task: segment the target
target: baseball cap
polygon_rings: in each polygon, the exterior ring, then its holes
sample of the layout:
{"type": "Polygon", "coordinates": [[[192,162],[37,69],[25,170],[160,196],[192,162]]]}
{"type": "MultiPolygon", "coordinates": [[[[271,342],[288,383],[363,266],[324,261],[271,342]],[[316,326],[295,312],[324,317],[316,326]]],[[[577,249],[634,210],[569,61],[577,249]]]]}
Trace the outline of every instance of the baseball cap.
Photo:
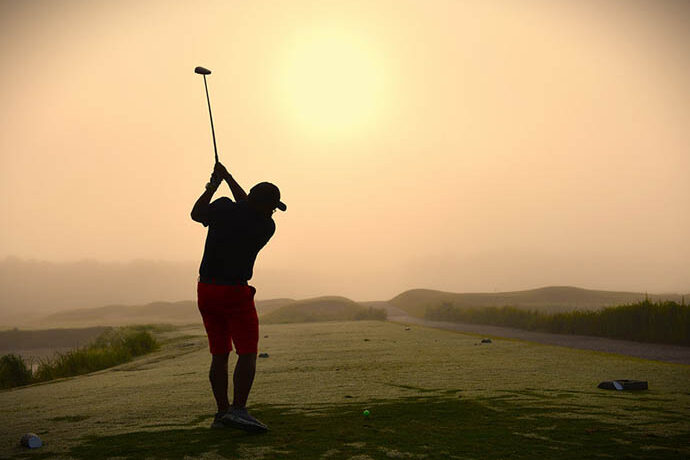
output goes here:
{"type": "Polygon", "coordinates": [[[257,184],[250,189],[250,195],[261,201],[271,204],[276,208],[286,212],[287,207],[280,199],[280,191],[277,186],[269,182],[262,182],[257,184]]]}

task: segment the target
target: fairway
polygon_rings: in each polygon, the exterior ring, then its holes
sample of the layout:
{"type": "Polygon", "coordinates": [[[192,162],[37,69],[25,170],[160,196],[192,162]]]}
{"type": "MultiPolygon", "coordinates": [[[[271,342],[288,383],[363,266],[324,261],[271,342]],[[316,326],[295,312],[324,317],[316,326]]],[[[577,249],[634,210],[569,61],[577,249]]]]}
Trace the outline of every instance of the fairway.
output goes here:
{"type": "Polygon", "coordinates": [[[481,337],[427,328],[374,321],[270,325],[261,327],[260,351],[270,355],[258,361],[257,377],[249,403],[255,415],[271,427],[269,434],[254,436],[234,431],[208,429],[215,409],[206,376],[210,359],[201,327],[182,328],[159,336],[165,343],[160,351],[115,368],[87,375],[0,393],[0,458],[186,458],[328,458],[332,459],[407,458],[622,458],[675,458],[690,455],[687,440],[690,436],[690,366],[664,363],[497,338],[490,344],[478,344],[481,337]],[[640,393],[619,393],[596,389],[598,382],[618,378],[649,380],[650,391],[640,393]],[[31,452],[15,445],[24,432],[36,432],[45,442],[44,448],[31,452]]]}

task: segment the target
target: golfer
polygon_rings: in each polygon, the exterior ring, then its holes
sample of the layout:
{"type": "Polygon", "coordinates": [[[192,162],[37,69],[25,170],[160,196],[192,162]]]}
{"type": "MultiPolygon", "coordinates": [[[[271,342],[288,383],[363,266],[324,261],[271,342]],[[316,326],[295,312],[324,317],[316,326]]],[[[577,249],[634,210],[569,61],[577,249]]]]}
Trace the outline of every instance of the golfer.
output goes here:
{"type": "Polygon", "coordinates": [[[266,244],[275,232],[275,225],[272,216],[276,209],[286,211],[286,205],[280,201],[280,191],[275,185],[265,182],[254,185],[248,196],[222,164],[217,162],[205,191],[196,202],[191,212],[191,219],[209,227],[199,274],[198,291],[198,305],[207,334],[212,358],[209,375],[210,382],[217,406],[212,428],[236,427],[251,432],[267,432],[267,427],[248,413],[246,405],[255,375],[258,341],[258,319],[254,302],[255,288],[247,284],[253,273],[253,266],[258,253],[266,244]],[[233,376],[233,400],[231,405],[228,398],[228,358],[234,345],[238,357],[233,376]],[[211,203],[211,198],[223,180],[227,182],[236,201],[223,196],[211,203]]]}

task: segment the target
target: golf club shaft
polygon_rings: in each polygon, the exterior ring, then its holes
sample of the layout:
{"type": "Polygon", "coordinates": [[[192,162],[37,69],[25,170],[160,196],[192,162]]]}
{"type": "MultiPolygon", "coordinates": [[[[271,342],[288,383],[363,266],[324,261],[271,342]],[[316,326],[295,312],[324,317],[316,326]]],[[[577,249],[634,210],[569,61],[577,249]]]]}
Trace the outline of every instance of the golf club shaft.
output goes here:
{"type": "Polygon", "coordinates": [[[215,157],[215,162],[218,163],[218,156],[216,143],[215,134],[212,115],[209,95],[206,80],[206,75],[203,75],[208,105],[211,125],[214,149],[215,157]]]}

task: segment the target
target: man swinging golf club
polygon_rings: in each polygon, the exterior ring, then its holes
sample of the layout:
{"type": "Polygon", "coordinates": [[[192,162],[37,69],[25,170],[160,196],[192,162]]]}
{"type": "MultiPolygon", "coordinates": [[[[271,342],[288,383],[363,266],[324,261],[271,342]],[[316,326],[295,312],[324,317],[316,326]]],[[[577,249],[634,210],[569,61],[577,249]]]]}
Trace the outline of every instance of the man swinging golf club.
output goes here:
{"type": "MultiPolygon", "coordinates": [[[[265,432],[268,428],[248,413],[246,405],[255,375],[258,346],[258,319],[254,302],[255,288],[247,284],[253,274],[253,266],[259,251],[263,248],[275,232],[275,225],[272,216],[276,209],[287,210],[286,205],[280,201],[280,191],[274,184],[262,182],[252,187],[248,196],[218,160],[210,103],[206,88],[216,161],[213,172],[204,192],[197,200],[191,212],[191,219],[208,227],[204,253],[199,271],[198,294],[198,305],[207,334],[212,358],[209,375],[212,391],[218,408],[211,428],[235,427],[251,432],[265,432]],[[238,358],[233,375],[233,400],[231,405],[228,396],[228,360],[234,345],[238,358]],[[235,201],[224,196],[211,203],[211,199],[223,180],[227,181],[235,201]]],[[[206,75],[212,73],[207,69],[197,66],[195,73],[203,75],[206,87],[206,75]]]]}
{"type": "Polygon", "coordinates": [[[272,216],[276,209],[286,211],[286,205],[280,201],[280,190],[271,183],[263,182],[253,186],[248,196],[221,163],[216,163],[206,190],[195,203],[191,213],[191,219],[209,227],[199,273],[198,292],[198,305],[207,334],[212,358],[209,375],[210,382],[217,406],[217,410],[212,427],[219,428],[230,426],[253,432],[265,432],[267,427],[248,413],[246,405],[255,375],[259,335],[257,314],[254,303],[255,287],[247,285],[253,274],[253,266],[258,253],[266,244],[275,232],[275,225],[272,216]],[[233,375],[233,399],[231,405],[228,398],[228,360],[234,344],[238,358],[233,375]],[[223,179],[228,183],[235,200],[225,197],[209,202],[223,179]]]}

